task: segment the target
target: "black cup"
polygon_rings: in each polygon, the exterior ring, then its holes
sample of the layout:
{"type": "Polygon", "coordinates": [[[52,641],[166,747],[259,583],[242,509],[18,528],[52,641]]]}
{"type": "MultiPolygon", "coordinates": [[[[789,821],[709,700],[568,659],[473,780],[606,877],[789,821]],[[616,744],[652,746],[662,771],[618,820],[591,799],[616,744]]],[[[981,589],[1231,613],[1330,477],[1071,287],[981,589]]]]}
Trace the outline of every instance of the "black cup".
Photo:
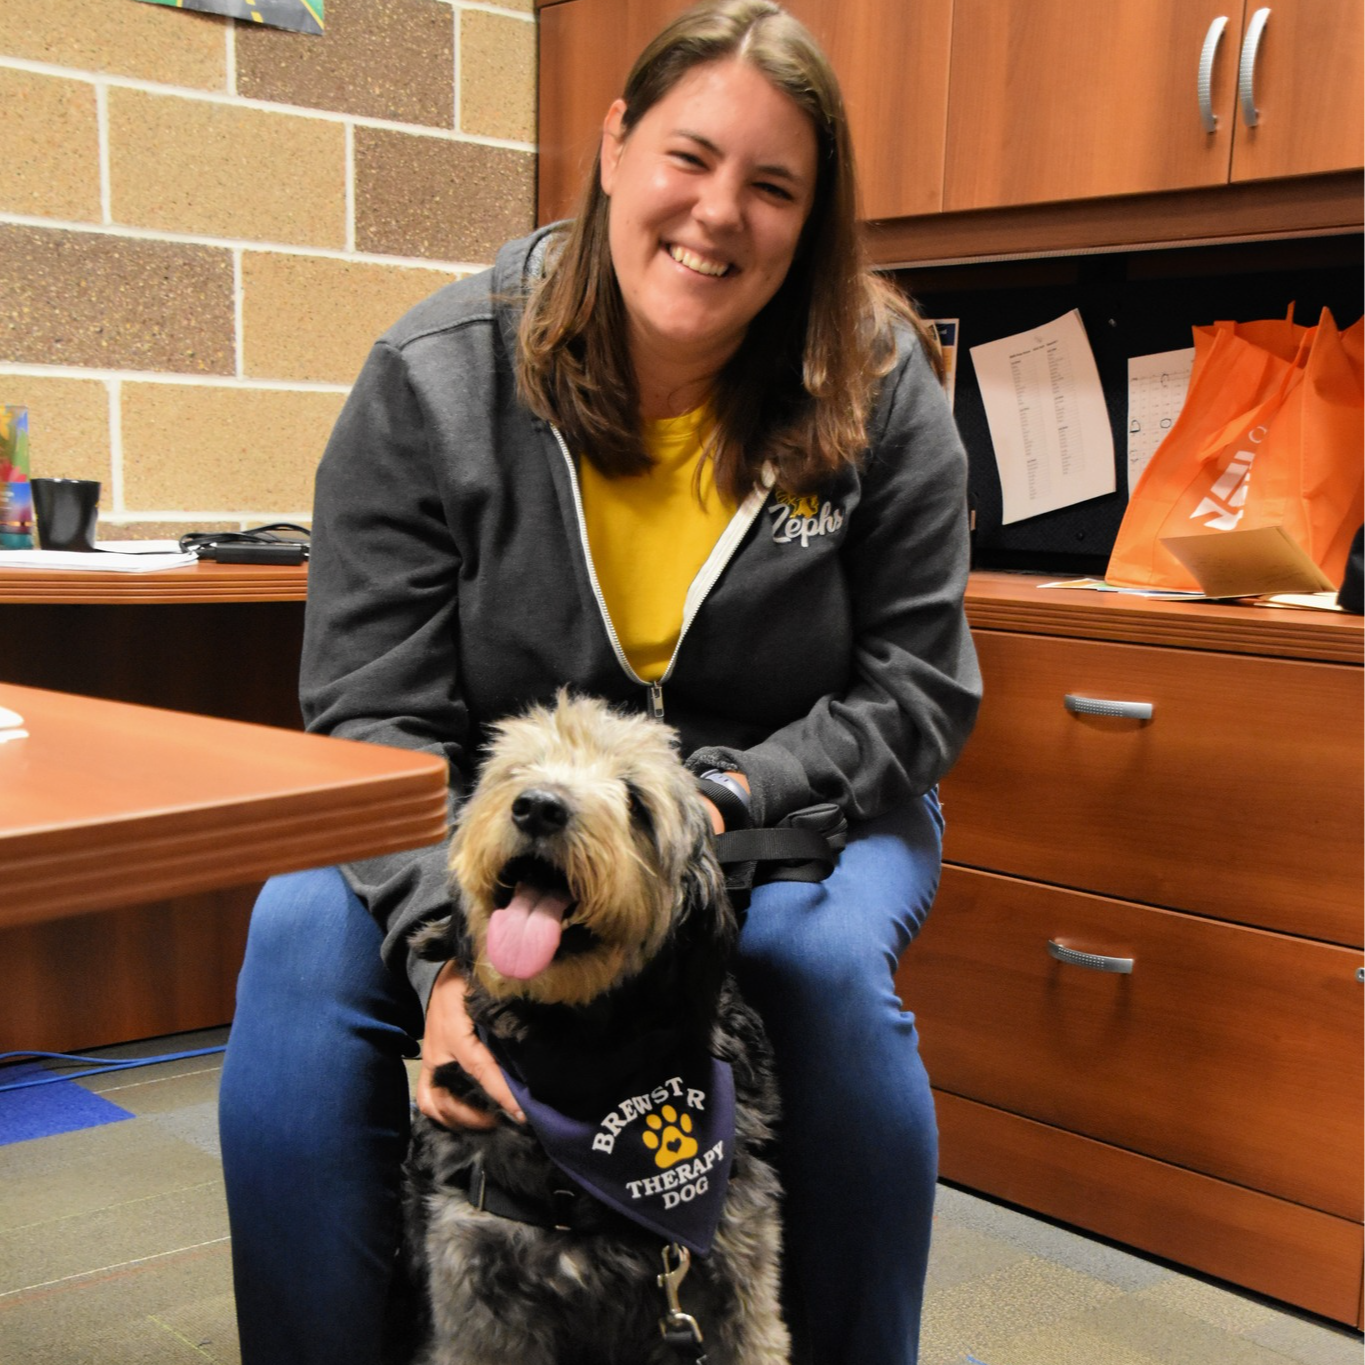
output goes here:
{"type": "Polygon", "coordinates": [[[101,485],[100,481],[62,478],[31,478],[31,486],[35,523],[40,548],[47,550],[78,551],[92,552],[95,548],[95,534],[101,485]]]}

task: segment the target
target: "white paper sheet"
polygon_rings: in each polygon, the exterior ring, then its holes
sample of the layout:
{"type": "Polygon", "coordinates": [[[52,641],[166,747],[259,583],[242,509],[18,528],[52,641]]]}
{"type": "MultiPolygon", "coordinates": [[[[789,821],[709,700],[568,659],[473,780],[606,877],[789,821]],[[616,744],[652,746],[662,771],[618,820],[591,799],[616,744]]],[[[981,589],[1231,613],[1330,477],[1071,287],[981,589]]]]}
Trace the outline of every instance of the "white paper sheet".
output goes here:
{"type": "Polygon", "coordinates": [[[0,569],[34,569],[59,571],[140,573],[188,567],[198,563],[196,554],[179,552],[161,553],[117,553],[36,550],[0,550],[0,569]]]}
{"type": "Polygon", "coordinates": [[[1187,393],[1195,353],[1194,347],[1130,358],[1128,364],[1128,489],[1131,494],[1152,456],[1180,413],[1187,393]]]}
{"type": "Polygon", "coordinates": [[[970,348],[987,417],[1002,488],[1003,524],[1012,523],[1115,491],[1114,441],[1097,369],[1079,312],[1074,310],[1058,319],[1032,330],[970,348]]]}

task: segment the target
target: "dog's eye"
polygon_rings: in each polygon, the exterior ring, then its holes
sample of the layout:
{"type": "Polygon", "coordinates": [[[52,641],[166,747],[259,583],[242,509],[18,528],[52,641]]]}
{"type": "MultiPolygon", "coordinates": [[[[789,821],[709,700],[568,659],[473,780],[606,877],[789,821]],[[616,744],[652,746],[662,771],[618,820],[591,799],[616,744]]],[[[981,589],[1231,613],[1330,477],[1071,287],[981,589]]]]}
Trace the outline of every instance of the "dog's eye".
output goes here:
{"type": "Polygon", "coordinates": [[[627,781],[625,785],[628,799],[631,820],[646,833],[652,835],[654,828],[653,817],[641,791],[632,783],[627,781]]]}

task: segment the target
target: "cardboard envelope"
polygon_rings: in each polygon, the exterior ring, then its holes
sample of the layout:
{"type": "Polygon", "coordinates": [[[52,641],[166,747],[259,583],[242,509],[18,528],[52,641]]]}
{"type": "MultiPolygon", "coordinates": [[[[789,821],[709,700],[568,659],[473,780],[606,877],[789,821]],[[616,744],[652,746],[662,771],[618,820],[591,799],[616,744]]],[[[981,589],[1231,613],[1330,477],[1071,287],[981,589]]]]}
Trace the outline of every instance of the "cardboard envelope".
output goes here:
{"type": "Polygon", "coordinates": [[[1162,538],[1162,544],[1193,574],[1208,597],[1240,597],[1295,592],[1335,591],[1336,587],[1281,525],[1162,538]]]}

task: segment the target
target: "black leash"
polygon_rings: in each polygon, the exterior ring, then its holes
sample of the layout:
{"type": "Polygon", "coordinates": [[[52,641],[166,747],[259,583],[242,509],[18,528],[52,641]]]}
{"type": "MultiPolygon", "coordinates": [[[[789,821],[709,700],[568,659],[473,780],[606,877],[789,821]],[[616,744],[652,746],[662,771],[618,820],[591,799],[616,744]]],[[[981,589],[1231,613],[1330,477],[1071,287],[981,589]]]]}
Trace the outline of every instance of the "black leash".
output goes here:
{"type": "Polygon", "coordinates": [[[717,859],[724,867],[751,862],[771,865],[763,868],[759,878],[763,880],[823,881],[833,870],[837,855],[828,838],[817,830],[795,826],[780,826],[767,828],[731,830],[716,836],[717,859]]]}
{"type": "Polygon", "coordinates": [[[728,829],[715,838],[715,852],[726,877],[727,893],[735,910],[743,914],[754,886],[773,881],[819,882],[830,876],[847,839],[847,823],[840,809],[831,802],[793,812],[773,827],[728,829]]]}

